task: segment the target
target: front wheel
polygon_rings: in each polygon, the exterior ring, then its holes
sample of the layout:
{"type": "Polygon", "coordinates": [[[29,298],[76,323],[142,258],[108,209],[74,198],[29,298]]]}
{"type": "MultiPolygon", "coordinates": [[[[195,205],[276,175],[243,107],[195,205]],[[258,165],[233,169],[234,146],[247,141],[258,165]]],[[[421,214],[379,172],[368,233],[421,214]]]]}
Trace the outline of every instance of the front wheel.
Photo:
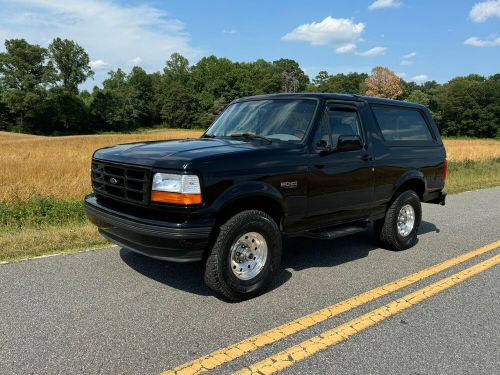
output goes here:
{"type": "Polygon", "coordinates": [[[218,235],[206,261],[204,279],[207,286],[231,300],[239,301],[255,297],[265,291],[279,270],[280,265],[282,248],[281,233],[275,221],[264,212],[256,210],[249,210],[238,213],[221,226],[218,235]]]}
{"type": "Polygon", "coordinates": [[[403,250],[411,247],[415,245],[417,241],[417,233],[420,225],[422,212],[420,198],[413,190],[408,190],[403,192],[393,200],[386,213],[385,218],[378,220],[374,223],[375,232],[383,246],[396,250],[403,250]]]}

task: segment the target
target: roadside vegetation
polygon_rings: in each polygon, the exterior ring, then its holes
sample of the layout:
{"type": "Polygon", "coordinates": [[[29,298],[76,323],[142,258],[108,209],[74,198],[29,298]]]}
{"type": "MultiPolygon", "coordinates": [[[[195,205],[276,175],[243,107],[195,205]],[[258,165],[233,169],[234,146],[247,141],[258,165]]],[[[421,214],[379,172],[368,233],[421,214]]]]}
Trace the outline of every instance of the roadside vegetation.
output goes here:
{"type": "Polygon", "coordinates": [[[479,161],[468,159],[457,162],[449,162],[448,167],[448,178],[445,189],[448,193],[452,194],[466,191],[482,189],[498,186],[500,186],[500,158],[497,157],[496,159],[479,161]]]}
{"type": "MultiPolygon", "coordinates": [[[[160,129],[131,134],[113,134],[54,137],[36,136],[14,133],[0,132],[0,172],[2,176],[0,183],[0,261],[9,261],[47,254],[73,252],[79,249],[89,249],[102,246],[107,243],[87,220],[83,210],[82,197],[91,191],[89,172],[90,159],[93,151],[97,148],[120,143],[153,140],[178,139],[201,136],[199,130],[160,129]]],[[[500,140],[482,139],[445,139],[449,163],[449,175],[445,191],[453,193],[496,186],[500,186],[500,140]]]]}

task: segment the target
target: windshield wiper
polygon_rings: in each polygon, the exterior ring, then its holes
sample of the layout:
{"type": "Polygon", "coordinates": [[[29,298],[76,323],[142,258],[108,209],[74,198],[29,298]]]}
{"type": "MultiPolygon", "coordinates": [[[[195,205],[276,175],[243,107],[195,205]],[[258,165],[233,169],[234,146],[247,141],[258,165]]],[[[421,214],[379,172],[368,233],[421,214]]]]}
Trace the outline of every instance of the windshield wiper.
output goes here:
{"type": "Polygon", "coordinates": [[[266,141],[270,143],[272,143],[272,140],[263,136],[258,135],[250,133],[234,133],[236,134],[231,134],[230,137],[244,138],[249,139],[257,139],[266,141]]]}
{"type": "Polygon", "coordinates": [[[215,138],[216,136],[212,134],[204,133],[206,134],[203,134],[202,138],[215,138]]]}

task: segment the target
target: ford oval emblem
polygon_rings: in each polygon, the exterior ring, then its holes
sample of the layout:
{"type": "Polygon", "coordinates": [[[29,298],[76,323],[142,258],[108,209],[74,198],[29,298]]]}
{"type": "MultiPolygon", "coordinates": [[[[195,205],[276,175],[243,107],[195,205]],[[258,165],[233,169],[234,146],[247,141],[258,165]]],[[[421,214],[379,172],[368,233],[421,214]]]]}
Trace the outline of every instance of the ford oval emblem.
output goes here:
{"type": "Polygon", "coordinates": [[[112,177],[109,181],[111,182],[109,183],[116,184],[117,184],[118,180],[117,182],[117,179],[112,177]]]}

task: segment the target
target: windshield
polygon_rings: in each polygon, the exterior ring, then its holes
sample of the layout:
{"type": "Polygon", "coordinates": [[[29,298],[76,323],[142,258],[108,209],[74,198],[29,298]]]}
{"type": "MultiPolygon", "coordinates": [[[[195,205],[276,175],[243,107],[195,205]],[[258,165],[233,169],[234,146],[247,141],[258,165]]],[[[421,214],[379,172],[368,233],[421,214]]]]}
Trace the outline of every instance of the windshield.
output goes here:
{"type": "Polygon", "coordinates": [[[264,137],[271,140],[275,140],[295,142],[299,142],[303,140],[313,116],[318,101],[307,99],[265,99],[263,100],[253,100],[235,103],[229,106],[207,131],[206,136],[224,137],[239,136],[255,136],[264,137]]]}

